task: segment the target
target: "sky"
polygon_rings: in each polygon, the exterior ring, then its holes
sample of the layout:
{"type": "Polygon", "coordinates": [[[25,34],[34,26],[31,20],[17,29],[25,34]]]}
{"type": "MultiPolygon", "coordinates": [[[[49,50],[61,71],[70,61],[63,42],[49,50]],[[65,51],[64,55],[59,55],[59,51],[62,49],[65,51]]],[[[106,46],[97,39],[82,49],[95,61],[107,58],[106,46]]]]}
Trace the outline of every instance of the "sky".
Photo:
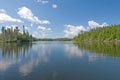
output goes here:
{"type": "Polygon", "coordinates": [[[120,24],[120,0],[0,0],[0,29],[3,25],[4,26],[7,28],[18,26],[21,32],[24,24],[26,30],[35,37],[42,38],[53,38],[68,37],[70,38],[75,36],[81,31],[87,31],[92,28],[107,26],[113,24],[120,24]]]}

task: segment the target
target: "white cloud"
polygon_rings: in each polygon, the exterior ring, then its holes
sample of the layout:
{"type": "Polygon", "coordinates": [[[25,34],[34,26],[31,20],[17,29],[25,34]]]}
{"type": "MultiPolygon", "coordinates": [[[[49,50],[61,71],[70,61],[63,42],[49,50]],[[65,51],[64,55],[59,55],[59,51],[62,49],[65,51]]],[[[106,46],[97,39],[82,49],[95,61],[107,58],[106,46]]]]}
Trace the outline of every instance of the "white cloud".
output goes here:
{"type": "MultiPolygon", "coordinates": [[[[8,25],[4,26],[6,30],[7,28],[8,30],[8,28],[13,30],[17,27],[19,26],[17,25],[8,25]]],[[[21,33],[22,33],[22,31],[18,31],[21,33]]],[[[0,32],[1,34],[1,30],[0,32]]]]}
{"type": "Polygon", "coordinates": [[[47,29],[45,27],[39,26],[38,29],[42,31],[45,31],[47,29]]]}
{"type": "Polygon", "coordinates": [[[87,22],[89,23],[88,24],[91,29],[95,28],[100,27],[108,26],[107,22],[106,24],[105,22],[100,25],[100,24],[92,20],[87,22]]]}
{"type": "Polygon", "coordinates": [[[17,12],[20,17],[25,19],[31,22],[32,25],[34,23],[39,24],[50,24],[50,21],[46,20],[41,20],[36,16],[34,16],[34,15],[30,9],[24,6],[25,7],[19,8],[19,11],[17,12]]]}
{"type": "Polygon", "coordinates": [[[54,5],[53,3],[52,8],[57,8],[59,6],[55,4],[54,5]]]}
{"type": "Polygon", "coordinates": [[[4,9],[0,9],[0,13],[6,13],[6,10],[4,9]]]}
{"type": "Polygon", "coordinates": [[[33,37],[38,37],[39,35],[40,34],[36,31],[35,30],[32,34],[33,37]]]}
{"type": "Polygon", "coordinates": [[[63,25],[67,28],[63,31],[65,33],[65,37],[73,36],[77,35],[80,31],[86,31],[86,30],[83,26],[79,26],[69,25],[65,24],[67,25],[63,25]]]}
{"type": "Polygon", "coordinates": [[[11,29],[12,27],[13,31],[17,26],[18,25],[8,25],[4,27],[6,28],[4,29],[10,28],[11,29]]]}
{"type": "Polygon", "coordinates": [[[1,13],[0,14],[0,23],[9,22],[23,22],[19,19],[13,18],[7,14],[5,13],[3,13],[4,11],[1,13]]]}
{"type": "Polygon", "coordinates": [[[46,38],[48,34],[46,32],[34,31],[32,35],[33,37],[42,38],[46,38]]]}
{"type": "Polygon", "coordinates": [[[51,28],[47,28],[42,26],[38,26],[38,29],[42,31],[51,31],[51,28]]]}
{"type": "Polygon", "coordinates": [[[36,0],[36,1],[41,3],[44,4],[48,3],[50,1],[48,0],[36,0]]]}
{"type": "Polygon", "coordinates": [[[99,27],[104,27],[109,25],[105,22],[101,24],[98,23],[92,20],[90,21],[88,21],[88,25],[90,26],[85,28],[84,26],[80,26],[68,25],[63,25],[66,26],[66,27],[63,32],[65,33],[64,37],[75,36],[76,35],[81,31],[87,31],[91,29],[99,27]]]}
{"type": "Polygon", "coordinates": [[[38,26],[37,30],[34,31],[32,35],[32,36],[40,38],[46,38],[52,31],[52,29],[51,28],[47,28],[42,26],[38,26]]]}
{"type": "Polygon", "coordinates": [[[29,27],[25,27],[25,30],[29,30],[29,27]]]}

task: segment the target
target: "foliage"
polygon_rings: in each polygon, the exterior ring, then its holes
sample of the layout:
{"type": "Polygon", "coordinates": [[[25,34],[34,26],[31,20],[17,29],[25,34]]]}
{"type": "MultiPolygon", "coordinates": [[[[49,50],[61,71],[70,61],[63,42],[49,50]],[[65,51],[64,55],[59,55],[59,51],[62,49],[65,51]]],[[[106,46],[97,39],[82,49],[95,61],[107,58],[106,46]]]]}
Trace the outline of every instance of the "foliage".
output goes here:
{"type": "Polygon", "coordinates": [[[23,33],[21,33],[17,26],[13,29],[13,27],[9,28],[2,27],[0,37],[0,41],[3,42],[19,42],[17,41],[21,42],[25,42],[32,41],[32,36],[30,35],[29,34],[27,30],[26,32],[23,25],[23,33]]]}
{"type": "Polygon", "coordinates": [[[71,41],[73,39],[69,38],[44,38],[40,39],[36,39],[39,41],[71,41]]]}
{"type": "Polygon", "coordinates": [[[99,27],[94,29],[91,29],[91,30],[79,33],[77,37],[76,35],[73,39],[75,41],[106,41],[104,42],[111,41],[120,40],[120,25],[110,25],[112,26],[101,27],[103,28],[99,27]]]}

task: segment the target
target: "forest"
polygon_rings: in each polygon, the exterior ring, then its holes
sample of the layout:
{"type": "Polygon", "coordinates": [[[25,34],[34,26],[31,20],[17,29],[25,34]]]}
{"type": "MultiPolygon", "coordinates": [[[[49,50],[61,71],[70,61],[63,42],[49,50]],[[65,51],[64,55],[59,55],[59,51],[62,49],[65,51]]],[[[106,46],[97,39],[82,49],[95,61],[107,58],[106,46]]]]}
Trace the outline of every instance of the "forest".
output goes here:
{"type": "Polygon", "coordinates": [[[31,36],[27,30],[25,30],[24,24],[23,26],[23,30],[21,33],[18,27],[17,25],[14,29],[12,26],[10,28],[2,27],[1,29],[0,38],[0,42],[29,42],[33,40],[32,34],[31,36]]]}
{"type": "Polygon", "coordinates": [[[72,38],[40,38],[38,39],[36,40],[38,41],[72,41],[72,38]]]}
{"type": "Polygon", "coordinates": [[[86,42],[93,41],[107,42],[120,41],[120,25],[109,25],[111,26],[100,27],[92,29],[91,29],[88,31],[81,31],[78,35],[73,38],[73,41],[88,41],[86,42]]]}

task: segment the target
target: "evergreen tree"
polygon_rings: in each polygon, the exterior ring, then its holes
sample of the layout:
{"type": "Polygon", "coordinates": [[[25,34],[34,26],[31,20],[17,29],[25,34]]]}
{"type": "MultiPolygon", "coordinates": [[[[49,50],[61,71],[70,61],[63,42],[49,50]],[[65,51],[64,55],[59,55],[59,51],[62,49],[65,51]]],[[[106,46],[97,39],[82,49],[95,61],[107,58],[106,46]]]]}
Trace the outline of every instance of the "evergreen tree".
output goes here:
{"type": "Polygon", "coordinates": [[[111,41],[120,40],[120,25],[110,25],[112,26],[101,27],[103,28],[99,27],[94,29],[91,29],[91,30],[79,33],[77,37],[76,35],[73,39],[75,41],[111,41]]]}
{"type": "Polygon", "coordinates": [[[9,28],[2,27],[0,37],[1,35],[1,40],[4,41],[8,41],[6,42],[11,41],[16,41],[25,42],[32,41],[32,36],[31,34],[30,36],[28,31],[25,31],[25,28],[23,24],[23,33],[20,33],[18,27],[16,26],[13,31],[13,27],[9,28]]]}

